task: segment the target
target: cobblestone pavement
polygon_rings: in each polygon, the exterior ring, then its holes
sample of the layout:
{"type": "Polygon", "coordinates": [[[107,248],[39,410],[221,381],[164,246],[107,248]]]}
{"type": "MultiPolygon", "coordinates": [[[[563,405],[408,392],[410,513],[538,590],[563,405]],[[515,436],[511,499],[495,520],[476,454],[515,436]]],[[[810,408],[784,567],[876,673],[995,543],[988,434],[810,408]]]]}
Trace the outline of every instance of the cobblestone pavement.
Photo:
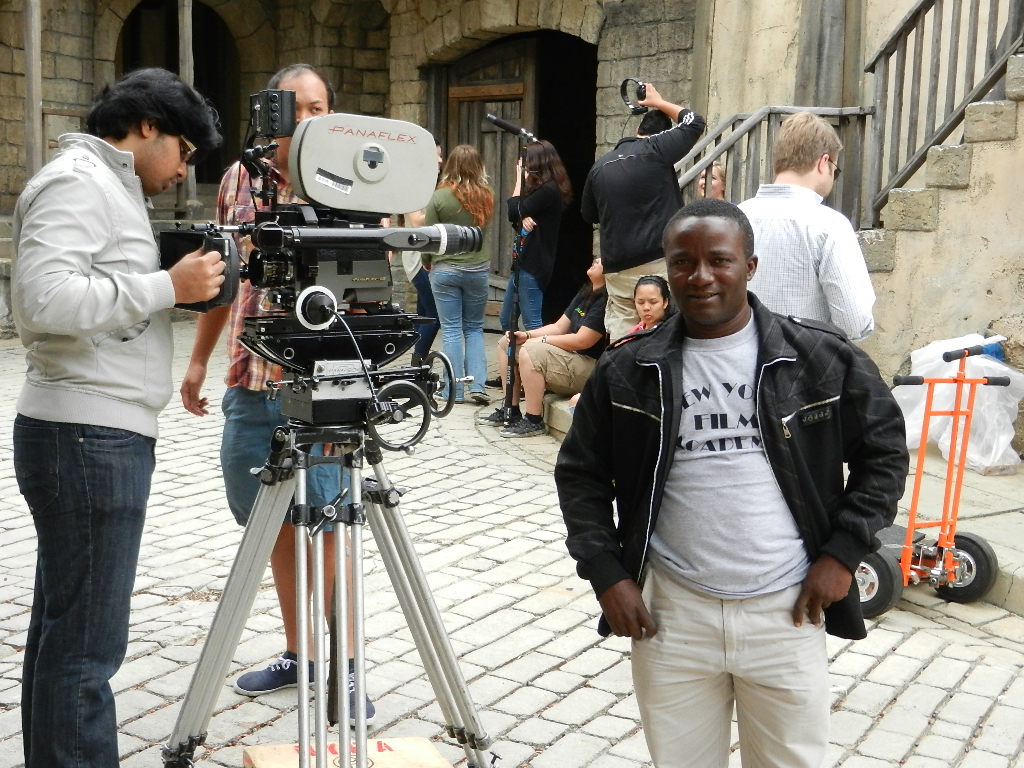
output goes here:
{"type": "MultiPolygon", "coordinates": [[[[596,602],[566,553],[551,473],[558,444],[547,436],[511,441],[473,423],[474,408],[458,405],[453,415],[435,424],[415,455],[389,454],[384,460],[394,483],[409,487],[402,509],[462,668],[502,766],[625,768],[649,764],[629,674],[628,643],[596,635],[596,602]]],[[[834,709],[826,767],[867,768],[901,765],[911,768],[1024,768],[1024,676],[1024,618],[991,603],[944,604],[926,587],[917,587],[873,626],[867,639],[856,643],[829,641],[834,709]]],[[[115,679],[124,767],[160,766],[159,749],[170,734],[241,534],[224,505],[218,470],[219,416],[192,417],[175,400],[162,416],[157,468],[133,601],[131,639],[125,663],[115,679]]],[[[23,375],[23,349],[15,342],[0,342],[0,378],[9,394],[0,408],[0,747],[0,768],[21,765],[19,677],[30,603],[35,544],[31,522],[12,476],[10,438],[13,403],[23,375]]],[[[440,714],[370,536],[367,581],[368,688],[379,712],[371,734],[430,737],[454,764],[464,753],[441,738],[440,714]]],[[[294,694],[281,692],[254,699],[236,695],[226,683],[210,725],[209,750],[199,752],[200,765],[240,766],[243,745],[293,742],[296,732],[294,694]]],[[[234,657],[231,674],[266,662],[283,650],[278,609],[268,574],[234,657]]],[[[191,341],[192,323],[177,323],[176,373],[180,378],[191,341]]],[[[211,375],[210,393],[219,395],[221,359],[211,375]]]]}

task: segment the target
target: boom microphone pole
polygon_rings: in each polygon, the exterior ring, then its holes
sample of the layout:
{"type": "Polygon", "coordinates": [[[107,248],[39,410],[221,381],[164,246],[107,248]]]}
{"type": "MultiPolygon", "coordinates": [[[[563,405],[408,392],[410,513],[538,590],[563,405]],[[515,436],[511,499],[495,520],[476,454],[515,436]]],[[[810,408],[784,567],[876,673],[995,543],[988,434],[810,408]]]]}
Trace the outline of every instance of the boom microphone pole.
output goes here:
{"type": "MultiPolygon", "coordinates": [[[[515,250],[529,233],[524,231],[521,218],[517,223],[513,241],[513,255],[509,285],[506,290],[512,290],[511,317],[508,329],[502,329],[507,335],[508,343],[506,353],[507,357],[505,391],[502,409],[503,419],[506,424],[512,424],[513,397],[517,383],[516,367],[517,347],[515,332],[518,328],[521,314],[519,296],[521,267],[518,262],[518,255],[515,250]]],[[[484,118],[494,125],[526,142],[536,141],[535,135],[525,129],[489,113],[484,118]]],[[[521,196],[525,187],[525,163],[521,169],[519,184],[521,196]]],[[[520,158],[525,162],[525,147],[520,148],[520,158]]]]}
{"type": "Polygon", "coordinates": [[[511,134],[520,136],[529,141],[536,141],[535,135],[525,129],[489,113],[485,115],[485,119],[505,131],[511,134]]]}

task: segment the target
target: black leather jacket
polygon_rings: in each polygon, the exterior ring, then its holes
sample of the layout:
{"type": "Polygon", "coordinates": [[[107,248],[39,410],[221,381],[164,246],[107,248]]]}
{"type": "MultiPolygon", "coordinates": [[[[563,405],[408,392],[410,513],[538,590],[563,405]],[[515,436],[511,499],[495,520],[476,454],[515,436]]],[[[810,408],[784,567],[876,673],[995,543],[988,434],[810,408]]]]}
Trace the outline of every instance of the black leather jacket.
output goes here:
{"type": "MultiPolygon", "coordinates": [[[[902,413],[871,359],[830,325],[772,314],[748,293],[755,316],[759,343],[756,406],[763,444],[771,468],[797,524],[811,563],[821,554],[830,554],[854,572],[863,557],[878,545],[873,536],[893,521],[906,481],[909,463],[902,413]]],[[[555,480],[568,533],[567,546],[581,577],[590,581],[597,595],[621,579],[632,578],[640,585],[679,428],[684,322],[678,313],[654,330],[624,340],[605,353],[583,391],[556,463],[555,480]]],[[[824,611],[828,633],[857,640],[866,634],[855,580],[847,597],[824,611]]],[[[609,632],[603,616],[598,631],[609,632]]]]}

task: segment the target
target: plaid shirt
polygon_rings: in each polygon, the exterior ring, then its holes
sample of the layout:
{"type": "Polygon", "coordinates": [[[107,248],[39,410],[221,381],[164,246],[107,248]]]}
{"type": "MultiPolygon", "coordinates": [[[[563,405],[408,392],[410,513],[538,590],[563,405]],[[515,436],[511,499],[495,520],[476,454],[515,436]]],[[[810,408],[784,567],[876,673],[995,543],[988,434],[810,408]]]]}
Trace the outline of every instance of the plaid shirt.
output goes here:
{"type": "MultiPolygon", "coordinates": [[[[263,305],[267,290],[255,288],[247,281],[240,283],[237,299],[231,305],[227,343],[229,364],[225,382],[229,387],[240,386],[256,391],[263,391],[267,381],[280,381],[282,374],[281,367],[253,354],[238,341],[244,327],[244,318],[267,313],[263,305]]],[[[217,219],[220,224],[232,225],[253,222],[257,208],[249,189],[252,184],[247,170],[237,161],[225,172],[220,185],[217,202],[217,219]]],[[[278,189],[278,200],[283,203],[302,202],[275,172],[278,189]]],[[[241,260],[246,261],[251,244],[248,238],[241,239],[236,237],[241,260]]]]}

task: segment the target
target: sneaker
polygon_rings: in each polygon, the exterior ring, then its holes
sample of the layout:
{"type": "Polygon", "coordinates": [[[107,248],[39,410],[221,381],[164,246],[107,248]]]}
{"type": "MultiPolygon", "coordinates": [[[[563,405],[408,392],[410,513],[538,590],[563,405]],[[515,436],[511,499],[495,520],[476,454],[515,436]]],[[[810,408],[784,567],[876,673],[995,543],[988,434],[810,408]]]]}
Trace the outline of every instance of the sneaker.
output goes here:
{"type": "MultiPolygon", "coordinates": [[[[256,696],[287,688],[297,687],[298,663],[295,654],[287,651],[282,656],[269,664],[265,669],[248,672],[237,678],[233,685],[233,689],[240,694],[250,696],[256,696]]],[[[309,680],[313,680],[313,662],[309,660],[309,680]]]]}
{"type": "Polygon", "coordinates": [[[542,435],[546,433],[543,422],[536,423],[524,417],[522,419],[502,429],[499,433],[501,437],[528,437],[542,435]]]}
{"type": "Polygon", "coordinates": [[[489,405],[491,401],[490,396],[484,392],[471,392],[470,397],[473,402],[479,405],[489,405]]]}
{"type": "Polygon", "coordinates": [[[485,380],[485,386],[489,388],[496,389],[503,389],[503,383],[501,377],[496,377],[485,380]]]}
{"type": "MultiPolygon", "coordinates": [[[[490,414],[485,416],[479,416],[475,419],[477,424],[499,427],[507,426],[504,416],[505,411],[503,407],[499,407],[490,414]]],[[[518,409],[513,409],[513,422],[517,421],[521,418],[521,414],[518,409]]]]}
{"type": "MultiPolygon", "coordinates": [[[[350,721],[350,725],[354,726],[356,722],[355,677],[354,671],[350,670],[348,674],[348,688],[350,721]]],[[[367,696],[365,700],[366,714],[366,721],[367,725],[371,724],[375,718],[376,712],[373,704],[367,696]]]]}

